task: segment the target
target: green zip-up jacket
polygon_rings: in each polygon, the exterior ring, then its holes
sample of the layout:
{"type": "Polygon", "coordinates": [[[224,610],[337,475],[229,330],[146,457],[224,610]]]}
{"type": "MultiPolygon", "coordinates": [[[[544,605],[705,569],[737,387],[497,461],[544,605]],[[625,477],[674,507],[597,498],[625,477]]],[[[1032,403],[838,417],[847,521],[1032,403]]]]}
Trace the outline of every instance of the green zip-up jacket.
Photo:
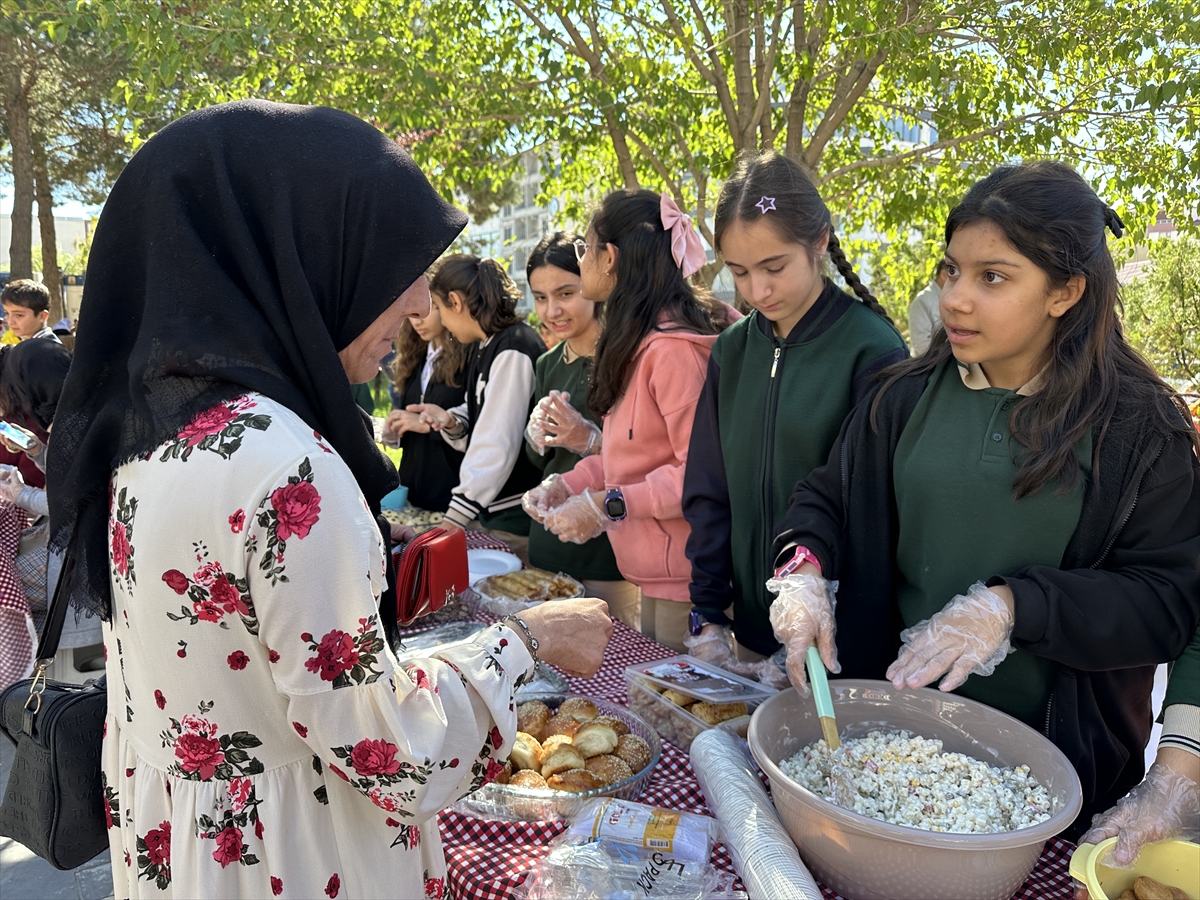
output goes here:
{"type": "Polygon", "coordinates": [[[779,648],[768,619],[772,596],[764,586],[774,571],[771,547],[795,484],[825,462],[844,419],[871,387],[876,373],[909,355],[897,329],[856,299],[829,282],[815,303],[784,340],[773,335],[772,323],[756,311],[719,335],[710,358],[706,382],[695,416],[684,483],[683,511],[691,529],[686,551],[692,566],[691,601],[704,620],[728,626],[727,608],[733,607],[733,629],[740,644],[765,655],[779,648]]]}

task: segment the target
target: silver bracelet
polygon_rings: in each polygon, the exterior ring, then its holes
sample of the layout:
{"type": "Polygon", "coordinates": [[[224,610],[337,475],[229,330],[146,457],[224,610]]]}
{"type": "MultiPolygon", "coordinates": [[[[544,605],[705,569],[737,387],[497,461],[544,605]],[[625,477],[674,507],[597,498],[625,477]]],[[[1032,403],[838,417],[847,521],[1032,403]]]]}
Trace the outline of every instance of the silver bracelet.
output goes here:
{"type": "Polygon", "coordinates": [[[514,623],[523,632],[527,648],[534,661],[535,665],[539,662],[537,652],[540,646],[538,641],[533,635],[527,624],[518,616],[509,614],[505,616],[500,620],[500,624],[514,623]]]}

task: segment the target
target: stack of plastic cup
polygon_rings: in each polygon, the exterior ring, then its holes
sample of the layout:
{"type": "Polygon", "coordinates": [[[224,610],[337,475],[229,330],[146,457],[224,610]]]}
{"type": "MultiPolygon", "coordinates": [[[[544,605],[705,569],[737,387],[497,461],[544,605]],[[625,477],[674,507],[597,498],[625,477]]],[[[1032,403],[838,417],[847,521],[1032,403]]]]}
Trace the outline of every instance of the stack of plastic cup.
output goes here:
{"type": "Polygon", "coordinates": [[[734,735],[718,728],[704,731],[691,744],[691,761],[707,803],[721,825],[722,839],[728,848],[734,864],[751,898],[766,900],[821,900],[822,896],[818,885],[802,862],[791,838],[781,822],[751,763],[734,735]]]}

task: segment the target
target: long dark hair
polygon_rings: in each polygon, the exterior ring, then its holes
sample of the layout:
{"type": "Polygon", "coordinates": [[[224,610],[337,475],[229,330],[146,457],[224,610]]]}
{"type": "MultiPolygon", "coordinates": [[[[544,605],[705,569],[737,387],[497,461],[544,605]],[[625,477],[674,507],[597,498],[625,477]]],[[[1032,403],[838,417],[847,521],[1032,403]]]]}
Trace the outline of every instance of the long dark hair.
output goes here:
{"type": "Polygon", "coordinates": [[[52,424],[65,381],[72,362],[71,354],[57,342],[43,339],[25,341],[4,351],[0,359],[0,414],[9,418],[31,421],[46,431],[52,424]]]}
{"type": "MultiPolygon", "coordinates": [[[[410,319],[406,318],[402,324],[395,343],[396,353],[392,368],[393,385],[398,396],[403,396],[413,372],[423,364],[428,344],[417,333],[410,319]]],[[[459,342],[448,329],[444,331],[437,341],[442,350],[433,363],[432,379],[453,388],[458,386],[457,377],[465,366],[468,353],[467,346],[459,342]]]]}
{"type": "Polygon", "coordinates": [[[487,336],[496,334],[519,321],[515,310],[520,298],[518,289],[501,264],[493,259],[464,254],[454,254],[445,257],[439,262],[430,281],[430,291],[444,302],[452,291],[457,292],[464,298],[467,310],[487,336]]]}
{"type": "Polygon", "coordinates": [[[633,358],[645,337],[658,328],[659,318],[665,315],[674,330],[716,335],[726,314],[700,293],[684,278],[672,254],[670,237],[661,222],[660,195],[647,190],[620,190],[609,194],[592,218],[589,230],[595,234],[598,243],[618,246],[616,283],[605,303],[602,334],[597,344],[592,383],[588,398],[589,408],[602,417],[618,402],[626,387],[633,358]]]}
{"type": "Polygon", "coordinates": [[[718,253],[723,235],[734,221],[755,222],[765,217],[786,241],[803,245],[815,265],[821,264],[814,247],[828,234],[828,253],[831,261],[850,289],[872,310],[891,323],[891,317],[860,279],[847,258],[834,231],[831,214],[806,170],[796,161],[771,151],[742,154],[732,176],[724,183],[715,211],[714,238],[718,253]],[[768,198],[772,204],[763,203],[768,198]]]}
{"type": "MultiPolygon", "coordinates": [[[[1200,440],[1179,397],[1125,339],[1118,313],[1119,297],[1115,265],[1108,248],[1106,228],[1120,237],[1124,224],[1075,170],[1059,162],[1042,161],[999,168],[973,186],[949,215],[945,228],[946,244],[961,227],[984,221],[997,226],[1011,245],[1046,274],[1051,289],[1063,287],[1072,277],[1081,276],[1087,281],[1081,299],[1058,320],[1050,347],[1043,388],[1016,403],[1007,420],[1012,434],[1027,451],[1012,485],[1015,500],[1026,497],[1055,482],[1062,493],[1071,489],[1081,477],[1075,447],[1084,436],[1099,427],[1093,458],[1094,472],[1099,459],[1099,449],[1115,411],[1119,392],[1132,399],[1138,408],[1154,409],[1171,431],[1179,433],[1200,450],[1200,440]]],[[[882,395],[901,377],[930,372],[951,358],[952,349],[943,331],[937,334],[925,355],[899,363],[884,373],[885,380],[872,405],[873,424],[882,395]]]]}
{"type": "Polygon", "coordinates": [[[575,254],[574,242],[582,237],[572,232],[558,231],[543,238],[530,253],[526,266],[527,280],[536,269],[549,265],[580,276],[580,270],[578,260],[575,254]]]}

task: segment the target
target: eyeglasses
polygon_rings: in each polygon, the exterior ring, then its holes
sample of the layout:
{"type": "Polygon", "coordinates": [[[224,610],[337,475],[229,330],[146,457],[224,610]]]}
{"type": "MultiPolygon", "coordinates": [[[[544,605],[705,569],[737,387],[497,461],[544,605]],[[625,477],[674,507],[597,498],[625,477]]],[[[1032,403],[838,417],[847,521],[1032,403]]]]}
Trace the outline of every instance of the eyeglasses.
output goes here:
{"type": "Polygon", "coordinates": [[[577,262],[582,262],[590,245],[583,239],[577,239],[573,242],[573,246],[577,262]]]}

